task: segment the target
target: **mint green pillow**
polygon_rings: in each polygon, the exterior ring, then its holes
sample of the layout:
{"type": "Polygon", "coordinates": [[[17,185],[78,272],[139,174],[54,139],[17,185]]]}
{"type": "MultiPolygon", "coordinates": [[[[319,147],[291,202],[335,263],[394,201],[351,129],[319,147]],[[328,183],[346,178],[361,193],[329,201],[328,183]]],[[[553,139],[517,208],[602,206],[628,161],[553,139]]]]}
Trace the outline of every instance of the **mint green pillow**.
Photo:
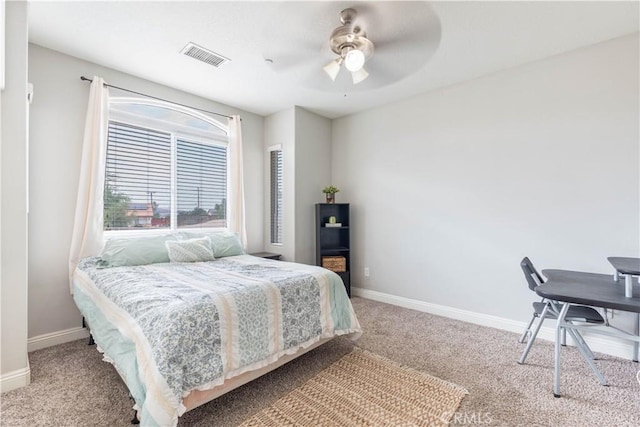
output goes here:
{"type": "Polygon", "coordinates": [[[170,262],[202,262],[211,261],[215,260],[213,251],[211,247],[211,242],[209,237],[204,237],[185,240],[173,241],[169,240],[165,242],[170,262]]]}
{"type": "Polygon", "coordinates": [[[165,242],[178,240],[174,235],[163,235],[161,236],[140,237],[126,238],[115,238],[107,240],[104,248],[100,256],[101,260],[99,264],[102,267],[131,266],[170,262],[165,242]]]}
{"type": "Polygon", "coordinates": [[[218,258],[230,256],[241,255],[245,253],[239,238],[236,234],[228,231],[206,232],[188,232],[187,231],[179,233],[183,239],[188,239],[200,237],[209,237],[211,241],[211,245],[214,253],[214,257],[218,258]]]}

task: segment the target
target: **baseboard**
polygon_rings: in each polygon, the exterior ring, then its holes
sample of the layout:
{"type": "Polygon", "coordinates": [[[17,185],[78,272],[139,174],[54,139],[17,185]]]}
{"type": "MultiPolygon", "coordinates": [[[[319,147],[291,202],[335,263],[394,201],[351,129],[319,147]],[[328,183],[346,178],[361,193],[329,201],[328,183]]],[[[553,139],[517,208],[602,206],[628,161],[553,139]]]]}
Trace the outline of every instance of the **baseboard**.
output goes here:
{"type": "Polygon", "coordinates": [[[37,336],[28,339],[28,352],[30,352],[44,348],[89,337],[89,333],[87,329],[82,327],[76,327],[78,328],[73,328],[37,336]]]}
{"type": "MultiPolygon", "coordinates": [[[[355,296],[399,306],[449,318],[517,333],[521,334],[526,327],[526,323],[496,316],[459,309],[379,292],[352,286],[351,293],[355,296]]],[[[614,338],[608,338],[584,332],[583,336],[593,351],[631,360],[633,346],[630,342],[614,338]]],[[[553,342],[555,341],[555,328],[543,325],[538,334],[538,338],[553,342]]],[[[567,344],[573,345],[572,341],[567,336],[567,344]]],[[[548,321],[544,323],[552,325],[554,321],[548,321]]]]}
{"type": "Polygon", "coordinates": [[[27,367],[0,375],[0,392],[3,393],[29,385],[30,381],[30,368],[28,365],[27,367]]]}

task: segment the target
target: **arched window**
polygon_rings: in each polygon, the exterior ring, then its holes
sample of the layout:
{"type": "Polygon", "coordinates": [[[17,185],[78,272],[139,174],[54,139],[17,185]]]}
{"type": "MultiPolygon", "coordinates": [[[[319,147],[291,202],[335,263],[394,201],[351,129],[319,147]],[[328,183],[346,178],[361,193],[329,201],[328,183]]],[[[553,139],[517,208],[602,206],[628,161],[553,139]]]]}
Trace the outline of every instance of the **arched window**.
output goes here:
{"type": "Polygon", "coordinates": [[[166,102],[148,99],[130,98],[110,98],[104,200],[104,230],[175,230],[179,228],[227,228],[227,202],[229,178],[228,128],[207,115],[191,109],[166,102]]]}

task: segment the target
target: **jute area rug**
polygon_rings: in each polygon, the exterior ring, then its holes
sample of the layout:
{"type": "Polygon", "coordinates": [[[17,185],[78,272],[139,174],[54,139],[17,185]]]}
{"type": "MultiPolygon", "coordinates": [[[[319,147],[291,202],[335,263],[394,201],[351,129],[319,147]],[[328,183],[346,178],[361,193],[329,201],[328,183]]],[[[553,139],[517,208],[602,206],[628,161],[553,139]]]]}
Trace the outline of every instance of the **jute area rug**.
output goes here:
{"type": "Polygon", "coordinates": [[[355,426],[447,426],[463,398],[468,392],[462,387],[401,365],[376,354],[356,349],[342,358],[290,393],[242,423],[240,427],[267,426],[271,427],[292,426],[334,426],[338,427],[355,426]]]}

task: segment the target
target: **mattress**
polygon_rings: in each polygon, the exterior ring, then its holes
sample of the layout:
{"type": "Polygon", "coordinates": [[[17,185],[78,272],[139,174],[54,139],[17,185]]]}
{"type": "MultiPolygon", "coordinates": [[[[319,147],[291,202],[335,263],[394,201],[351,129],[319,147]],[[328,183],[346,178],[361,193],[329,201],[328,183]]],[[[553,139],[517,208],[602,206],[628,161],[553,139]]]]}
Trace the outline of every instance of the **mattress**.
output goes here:
{"type": "Polygon", "coordinates": [[[192,405],[184,403],[188,395],[215,396],[214,388],[224,389],[235,378],[252,377],[251,373],[266,372],[270,366],[277,366],[279,360],[287,360],[322,341],[347,333],[356,339],[362,331],[341,280],[337,274],[320,267],[263,259],[246,254],[198,263],[165,263],[126,267],[101,268],[97,258],[87,258],[81,261],[74,275],[74,300],[88,323],[95,341],[107,360],[113,364],[129,388],[143,425],[176,425],[179,416],[192,405]]]}

